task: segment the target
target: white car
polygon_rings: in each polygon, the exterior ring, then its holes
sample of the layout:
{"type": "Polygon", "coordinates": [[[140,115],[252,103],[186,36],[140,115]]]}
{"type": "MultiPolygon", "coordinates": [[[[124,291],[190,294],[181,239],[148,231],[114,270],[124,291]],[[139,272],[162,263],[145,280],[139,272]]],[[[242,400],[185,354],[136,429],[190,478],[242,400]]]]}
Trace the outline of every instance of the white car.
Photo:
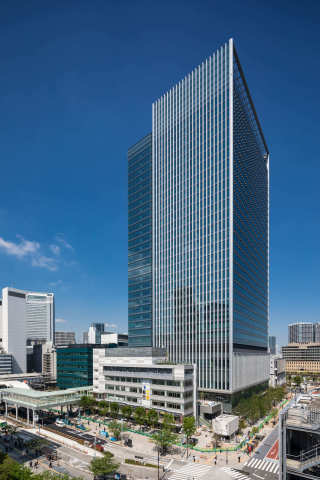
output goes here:
{"type": "Polygon", "coordinates": [[[57,426],[65,426],[65,424],[61,419],[57,419],[55,423],[57,426]]]}

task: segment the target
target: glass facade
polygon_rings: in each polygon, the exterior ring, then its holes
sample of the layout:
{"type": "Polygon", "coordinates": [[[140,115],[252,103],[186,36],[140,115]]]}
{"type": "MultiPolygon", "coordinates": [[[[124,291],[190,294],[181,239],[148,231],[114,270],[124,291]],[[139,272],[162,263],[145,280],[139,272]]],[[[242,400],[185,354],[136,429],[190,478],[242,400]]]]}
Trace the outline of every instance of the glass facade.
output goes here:
{"type": "Polygon", "coordinates": [[[269,284],[269,158],[267,148],[233,44],[231,40],[211,56],[153,104],[152,154],[152,265],[153,347],[166,347],[170,359],[177,362],[195,363],[197,366],[199,389],[220,392],[232,392],[233,353],[238,352],[268,352],[269,284]]]}
{"type": "Polygon", "coordinates": [[[275,355],[276,353],[276,337],[274,336],[269,336],[269,351],[271,355],[275,355]]]}
{"type": "Polygon", "coordinates": [[[151,134],[149,134],[128,150],[128,336],[129,346],[152,346],[152,147],[151,134]]]}
{"type": "Polygon", "coordinates": [[[57,348],[56,352],[57,356],[57,385],[59,389],[76,388],[74,387],[88,386],[93,384],[93,346],[83,345],[72,345],[72,346],[57,348]]]}
{"type": "Polygon", "coordinates": [[[237,55],[233,51],[233,180],[233,343],[235,348],[245,348],[251,350],[268,350],[268,315],[269,303],[268,299],[269,239],[268,233],[269,225],[268,211],[269,205],[269,182],[268,151],[258,123],[237,55]]]}

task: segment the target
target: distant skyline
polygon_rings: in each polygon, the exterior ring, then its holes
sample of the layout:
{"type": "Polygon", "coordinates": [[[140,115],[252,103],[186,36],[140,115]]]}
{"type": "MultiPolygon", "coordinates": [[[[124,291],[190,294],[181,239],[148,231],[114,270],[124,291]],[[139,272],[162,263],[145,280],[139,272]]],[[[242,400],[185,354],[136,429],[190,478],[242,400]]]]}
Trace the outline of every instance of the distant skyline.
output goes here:
{"type": "Polygon", "coordinates": [[[288,324],[300,321],[320,322],[320,259],[318,248],[320,210],[318,181],[320,170],[318,155],[318,80],[320,72],[318,26],[320,4],[310,1],[307,6],[297,1],[230,2],[224,5],[216,1],[164,1],[158,4],[142,1],[57,1],[49,5],[36,0],[27,4],[3,2],[0,7],[0,29],[2,74],[0,78],[1,128],[0,251],[0,285],[29,290],[55,292],[57,330],[76,330],[78,339],[93,321],[118,325],[118,331],[127,332],[127,148],[151,130],[151,103],[232,36],[235,40],[247,80],[270,151],[270,335],[276,335],[279,346],[287,342],[288,324]]]}

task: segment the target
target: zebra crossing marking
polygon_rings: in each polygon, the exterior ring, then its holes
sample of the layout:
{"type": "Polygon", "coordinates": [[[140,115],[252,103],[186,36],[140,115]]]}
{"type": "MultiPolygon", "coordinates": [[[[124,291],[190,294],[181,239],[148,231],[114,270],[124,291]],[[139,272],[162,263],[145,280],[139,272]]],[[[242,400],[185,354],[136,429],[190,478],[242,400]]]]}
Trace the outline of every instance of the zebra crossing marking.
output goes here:
{"type": "Polygon", "coordinates": [[[190,464],[188,464],[177,470],[175,472],[170,478],[170,480],[185,480],[189,478],[189,477],[195,480],[201,479],[204,475],[212,469],[212,467],[208,465],[190,464]]]}
{"type": "Polygon", "coordinates": [[[277,474],[279,470],[279,463],[274,461],[263,459],[251,458],[253,459],[248,460],[244,465],[254,470],[260,470],[275,474],[277,474]]]}
{"type": "Polygon", "coordinates": [[[233,467],[226,467],[222,468],[222,470],[234,478],[238,480],[248,480],[249,478],[249,476],[232,468],[233,467]]]}

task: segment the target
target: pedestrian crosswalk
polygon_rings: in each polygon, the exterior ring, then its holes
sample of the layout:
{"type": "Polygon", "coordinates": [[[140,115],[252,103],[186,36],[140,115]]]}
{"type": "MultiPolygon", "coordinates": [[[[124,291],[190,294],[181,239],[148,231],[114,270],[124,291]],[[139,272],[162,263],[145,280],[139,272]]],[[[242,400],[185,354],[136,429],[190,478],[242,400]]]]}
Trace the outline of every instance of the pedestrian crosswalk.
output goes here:
{"type": "Polygon", "coordinates": [[[248,480],[250,477],[244,473],[234,469],[230,467],[225,467],[221,469],[228,474],[228,475],[237,480],[248,480]]]}
{"type": "Polygon", "coordinates": [[[276,474],[278,474],[279,470],[279,462],[277,461],[271,461],[263,459],[255,458],[251,458],[243,465],[250,468],[251,469],[256,470],[260,470],[271,473],[276,474]]]}
{"type": "Polygon", "coordinates": [[[176,471],[170,476],[170,480],[196,480],[200,479],[209,472],[212,468],[212,467],[208,465],[192,464],[188,464],[176,471]]]}

